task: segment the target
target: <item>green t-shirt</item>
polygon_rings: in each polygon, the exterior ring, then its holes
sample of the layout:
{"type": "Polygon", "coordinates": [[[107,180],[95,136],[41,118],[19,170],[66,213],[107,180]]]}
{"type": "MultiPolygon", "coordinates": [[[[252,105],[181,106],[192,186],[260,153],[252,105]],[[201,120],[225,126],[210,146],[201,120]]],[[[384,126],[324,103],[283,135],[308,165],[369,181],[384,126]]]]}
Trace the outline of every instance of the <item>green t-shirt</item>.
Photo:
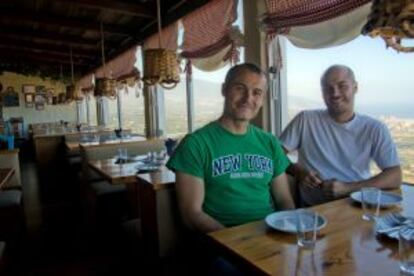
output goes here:
{"type": "Polygon", "coordinates": [[[169,169],[186,173],[203,179],[205,184],[205,196],[203,206],[205,212],[226,226],[238,225],[252,221],[262,219],[274,210],[272,202],[270,186],[272,179],[285,171],[289,164],[289,160],[284,153],[277,139],[272,135],[250,124],[247,131],[244,135],[233,134],[221,126],[218,122],[214,121],[184,138],[167,164],[169,169]]]}

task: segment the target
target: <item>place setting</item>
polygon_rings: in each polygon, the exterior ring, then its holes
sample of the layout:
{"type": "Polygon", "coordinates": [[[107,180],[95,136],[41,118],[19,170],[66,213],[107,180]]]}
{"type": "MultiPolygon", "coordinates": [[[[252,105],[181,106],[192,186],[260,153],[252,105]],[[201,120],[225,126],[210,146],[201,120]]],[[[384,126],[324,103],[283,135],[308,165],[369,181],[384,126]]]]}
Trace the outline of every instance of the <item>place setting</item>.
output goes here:
{"type": "Polygon", "coordinates": [[[162,150],[158,152],[154,151],[155,152],[148,152],[146,156],[141,156],[144,157],[140,159],[138,164],[135,168],[137,169],[137,174],[144,173],[158,171],[159,171],[161,167],[165,164],[167,156],[166,151],[162,150]]]}
{"type": "Polygon", "coordinates": [[[265,219],[265,223],[271,228],[279,231],[297,235],[297,243],[299,247],[306,249],[313,249],[317,239],[317,234],[320,230],[326,226],[327,222],[325,217],[312,210],[308,209],[298,209],[296,210],[292,210],[276,212],[268,215],[265,219]]]}
{"type": "Polygon", "coordinates": [[[369,221],[374,222],[374,230],[377,235],[387,237],[392,240],[398,240],[399,247],[400,269],[402,272],[412,274],[414,273],[414,264],[413,260],[414,252],[414,218],[405,216],[398,211],[390,211],[380,216],[380,209],[390,209],[393,207],[397,206],[402,202],[403,198],[398,194],[390,192],[385,192],[377,188],[362,188],[361,190],[353,193],[350,196],[353,200],[361,204],[363,211],[362,219],[369,221]]]}

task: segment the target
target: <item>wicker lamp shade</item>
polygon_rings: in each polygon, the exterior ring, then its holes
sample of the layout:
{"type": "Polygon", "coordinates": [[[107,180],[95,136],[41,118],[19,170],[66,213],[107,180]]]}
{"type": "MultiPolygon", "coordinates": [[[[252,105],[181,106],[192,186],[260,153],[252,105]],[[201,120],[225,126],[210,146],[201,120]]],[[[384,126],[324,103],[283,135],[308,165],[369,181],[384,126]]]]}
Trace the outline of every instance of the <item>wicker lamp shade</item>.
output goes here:
{"type": "Polygon", "coordinates": [[[66,102],[72,102],[73,100],[77,101],[81,101],[83,100],[83,96],[80,92],[79,88],[76,86],[72,84],[66,86],[66,102]]]}
{"type": "Polygon", "coordinates": [[[111,98],[116,98],[116,80],[108,78],[96,78],[95,80],[94,95],[95,97],[99,97],[103,96],[111,98]]]}
{"type": "Polygon", "coordinates": [[[177,85],[180,80],[179,71],[180,73],[178,61],[176,53],[172,50],[166,49],[149,49],[144,52],[144,73],[143,82],[148,85],[154,85],[158,83],[163,87],[167,89],[172,89],[177,85]]]}
{"type": "Polygon", "coordinates": [[[125,84],[131,87],[135,86],[141,79],[141,75],[139,71],[135,68],[134,69],[131,73],[119,76],[117,79],[117,83],[120,85],[124,85],[125,84]]]}
{"type": "Polygon", "coordinates": [[[374,0],[368,22],[364,27],[362,32],[373,37],[379,36],[383,38],[387,45],[398,51],[405,52],[414,52],[414,47],[406,47],[401,44],[401,39],[406,38],[414,38],[414,0],[399,1],[391,0],[374,0]]]}

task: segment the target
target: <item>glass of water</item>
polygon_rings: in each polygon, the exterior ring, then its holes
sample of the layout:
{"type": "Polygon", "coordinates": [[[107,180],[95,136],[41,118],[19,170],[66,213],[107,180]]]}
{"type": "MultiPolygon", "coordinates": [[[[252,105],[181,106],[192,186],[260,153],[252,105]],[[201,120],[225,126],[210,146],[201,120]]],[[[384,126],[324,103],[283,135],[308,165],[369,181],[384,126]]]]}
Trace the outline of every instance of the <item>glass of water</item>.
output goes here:
{"type": "Polygon", "coordinates": [[[301,209],[296,210],[296,218],[297,218],[296,222],[297,234],[297,244],[301,247],[307,249],[313,249],[316,241],[317,228],[318,224],[318,216],[317,212],[311,210],[301,209]]]}
{"type": "Polygon", "coordinates": [[[126,148],[119,148],[118,151],[118,158],[121,164],[122,163],[126,163],[128,159],[128,153],[126,148]]]}
{"type": "Polygon", "coordinates": [[[401,228],[399,232],[399,249],[400,265],[400,271],[409,275],[414,275],[414,225],[408,225],[401,228]]]}
{"type": "Polygon", "coordinates": [[[361,197],[363,212],[363,216],[361,217],[365,220],[370,221],[374,221],[377,216],[378,218],[381,200],[381,190],[377,188],[370,187],[368,188],[362,188],[361,191],[361,197]]]}

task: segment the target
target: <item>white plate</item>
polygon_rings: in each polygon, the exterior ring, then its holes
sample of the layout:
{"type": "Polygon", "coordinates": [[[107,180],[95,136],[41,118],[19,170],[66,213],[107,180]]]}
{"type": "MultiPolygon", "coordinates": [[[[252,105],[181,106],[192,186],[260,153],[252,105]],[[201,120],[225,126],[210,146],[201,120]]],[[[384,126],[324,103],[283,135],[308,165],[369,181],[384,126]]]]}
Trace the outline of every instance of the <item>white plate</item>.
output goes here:
{"type": "MultiPolygon", "coordinates": [[[[295,233],[297,232],[296,223],[297,218],[296,217],[297,215],[295,210],[290,210],[292,211],[282,211],[273,213],[268,215],[265,219],[266,224],[270,227],[277,230],[290,233],[295,233]]],[[[324,227],[327,223],[326,219],[322,216],[318,215],[318,221],[317,230],[319,230],[324,227]]]]}
{"type": "MultiPolygon", "coordinates": [[[[402,197],[400,195],[388,192],[381,191],[380,207],[389,207],[397,204],[401,202],[402,201],[402,197]]],[[[355,201],[361,203],[362,201],[362,195],[361,191],[359,191],[351,193],[350,197],[355,201]]],[[[376,202],[372,202],[373,204],[376,202]]]]}

